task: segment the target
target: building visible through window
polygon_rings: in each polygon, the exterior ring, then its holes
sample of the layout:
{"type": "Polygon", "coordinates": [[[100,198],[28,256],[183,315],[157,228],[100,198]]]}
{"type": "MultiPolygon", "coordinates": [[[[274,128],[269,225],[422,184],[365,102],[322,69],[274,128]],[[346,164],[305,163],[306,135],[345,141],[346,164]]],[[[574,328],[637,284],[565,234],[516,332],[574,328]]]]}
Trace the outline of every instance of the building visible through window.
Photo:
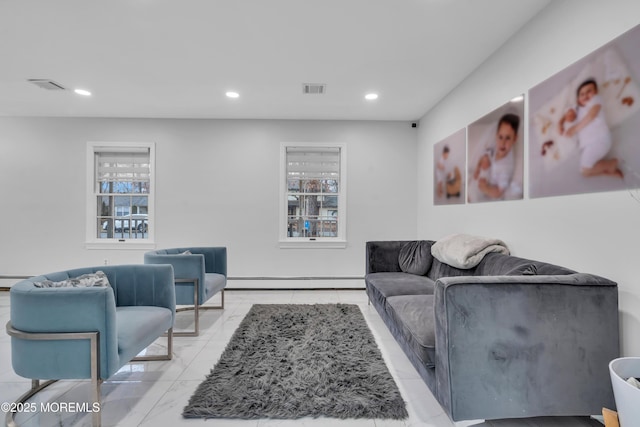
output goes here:
{"type": "Polygon", "coordinates": [[[344,148],[340,146],[306,144],[301,146],[293,145],[284,146],[286,185],[285,193],[286,205],[286,232],[285,241],[304,241],[339,240],[344,239],[344,197],[343,154],[344,148]]]}
{"type": "Polygon", "coordinates": [[[123,146],[111,145],[102,146],[96,144],[91,146],[93,154],[93,168],[92,197],[95,208],[92,213],[94,228],[92,241],[126,241],[130,239],[149,239],[152,209],[152,145],[146,144],[142,145],[128,144],[123,146]]]}

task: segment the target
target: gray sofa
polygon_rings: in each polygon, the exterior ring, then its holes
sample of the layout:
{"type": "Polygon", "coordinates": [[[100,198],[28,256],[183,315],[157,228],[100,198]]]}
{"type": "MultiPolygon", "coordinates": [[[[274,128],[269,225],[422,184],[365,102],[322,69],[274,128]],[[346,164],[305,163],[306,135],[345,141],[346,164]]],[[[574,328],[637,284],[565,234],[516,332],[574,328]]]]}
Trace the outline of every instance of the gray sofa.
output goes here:
{"type": "MultiPolygon", "coordinates": [[[[578,273],[563,267],[497,253],[488,253],[477,266],[464,270],[443,263],[434,258],[425,276],[402,272],[398,258],[407,241],[372,241],[366,243],[366,291],[370,301],[438,401],[452,420],[489,419],[600,414],[603,407],[615,408],[607,364],[619,355],[618,304],[617,283],[594,275],[578,273]]],[[[429,247],[434,241],[419,241],[429,247]]]]}

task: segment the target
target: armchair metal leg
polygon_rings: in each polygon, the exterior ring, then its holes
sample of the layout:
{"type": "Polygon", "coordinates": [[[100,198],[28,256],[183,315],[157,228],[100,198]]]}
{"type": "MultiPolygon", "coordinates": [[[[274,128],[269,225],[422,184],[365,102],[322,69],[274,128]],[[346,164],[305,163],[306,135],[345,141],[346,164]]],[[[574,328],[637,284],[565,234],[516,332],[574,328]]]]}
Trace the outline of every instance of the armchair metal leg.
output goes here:
{"type": "Polygon", "coordinates": [[[217,310],[224,309],[224,290],[223,288],[220,292],[221,296],[221,304],[218,306],[210,306],[200,305],[199,308],[201,310],[217,310]]]}
{"type": "Polygon", "coordinates": [[[167,355],[157,355],[139,356],[135,357],[130,361],[151,361],[172,360],[172,354],[173,338],[174,334],[173,332],[173,328],[171,328],[166,332],[167,340],[167,355]]]}
{"type": "Polygon", "coordinates": [[[194,311],[194,331],[174,332],[174,336],[179,337],[195,337],[199,336],[199,310],[217,310],[224,309],[224,289],[220,290],[221,298],[221,306],[204,306],[198,304],[199,284],[199,278],[191,278],[189,279],[175,279],[175,283],[194,283],[194,305],[177,309],[176,312],[190,311],[194,311]]]}
{"type": "MultiPolygon", "coordinates": [[[[90,351],[91,387],[92,405],[89,409],[92,413],[92,425],[95,427],[101,427],[100,389],[101,381],[100,377],[99,336],[99,332],[78,332],[56,333],[34,333],[21,331],[13,328],[9,321],[6,326],[7,334],[13,337],[26,340],[40,341],[55,340],[81,340],[88,339],[90,342],[90,351]]],[[[32,379],[32,386],[30,390],[25,393],[15,402],[16,406],[23,404],[40,391],[59,380],[49,380],[41,385],[39,379],[32,379]]],[[[6,417],[6,422],[7,426],[15,427],[15,412],[7,412],[6,417]]]]}
{"type": "MultiPolygon", "coordinates": [[[[49,380],[41,384],[37,379],[32,381],[32,387],[27,392],[22,395],[14,402],[13,406],[17,407],[21,405],[26,403],[29,399],[40,391],[44,389],[59,380],[49,380]]],[[[8,411],[5,418],[6,426],[11,427],[17,427],[15,419],[16,412],[12,412],[8,411]]]]}

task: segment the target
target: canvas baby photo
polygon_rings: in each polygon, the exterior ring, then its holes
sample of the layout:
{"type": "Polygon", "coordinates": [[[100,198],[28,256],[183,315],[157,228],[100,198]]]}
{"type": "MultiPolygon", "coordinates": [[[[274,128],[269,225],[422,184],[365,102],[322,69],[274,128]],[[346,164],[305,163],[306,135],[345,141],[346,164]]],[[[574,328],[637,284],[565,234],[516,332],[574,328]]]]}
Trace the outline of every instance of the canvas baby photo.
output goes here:
{"type": "Polygon", "coordinates": [[[640,73],[640,56],[636,47],[640,44],[640,26],[621,36],[533,88],[530,92],[530,131],[529,140],[530,182],[530,197],[541,197],[591,192],[621,190],[636,187],[638,183],[637,174],[640,170],[640,146],[638,139],[639,132],[640,90],[638,77],[640,73]]]}
{"type": "Polygon", "coordinates": [[[468,126],[468,182],[467,187],[469,203],[523,199],[523,166],[524,162],[523,137],[524,98],[520,96],[498,108],[468,126]]]}
{"type": "Polygon", "coordinates": [[[465,188],[466,138],[466,133],[464,128],[463,128],[434,145],[434,205],[461,204],[465,204],[465,188]]]}

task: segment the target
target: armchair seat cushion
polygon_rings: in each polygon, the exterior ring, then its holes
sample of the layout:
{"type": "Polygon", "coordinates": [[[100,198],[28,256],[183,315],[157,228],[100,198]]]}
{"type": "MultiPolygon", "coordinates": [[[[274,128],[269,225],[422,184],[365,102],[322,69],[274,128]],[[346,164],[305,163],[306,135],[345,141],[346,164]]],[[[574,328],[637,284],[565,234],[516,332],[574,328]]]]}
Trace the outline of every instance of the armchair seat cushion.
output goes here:
{"type": "Polygon", "coordinates": [[[225,275],[216,273],[205,273],[205,284],[204,282],[205,299],[209,299],[209,298],[225,288],[226,284],[226,279],[225,275]]]}
{"type": "Polygon", "coordinates": [[[121,360],[128,361],[134,358],[137,354],[137,349],[146,348],[165,332],[172,327],[173,322],[172,318],[173,316],[172,311],[164,307],[144,306],[126,306],[122,307],[116,307],[116,314],[118,353],[121,360]]]}

